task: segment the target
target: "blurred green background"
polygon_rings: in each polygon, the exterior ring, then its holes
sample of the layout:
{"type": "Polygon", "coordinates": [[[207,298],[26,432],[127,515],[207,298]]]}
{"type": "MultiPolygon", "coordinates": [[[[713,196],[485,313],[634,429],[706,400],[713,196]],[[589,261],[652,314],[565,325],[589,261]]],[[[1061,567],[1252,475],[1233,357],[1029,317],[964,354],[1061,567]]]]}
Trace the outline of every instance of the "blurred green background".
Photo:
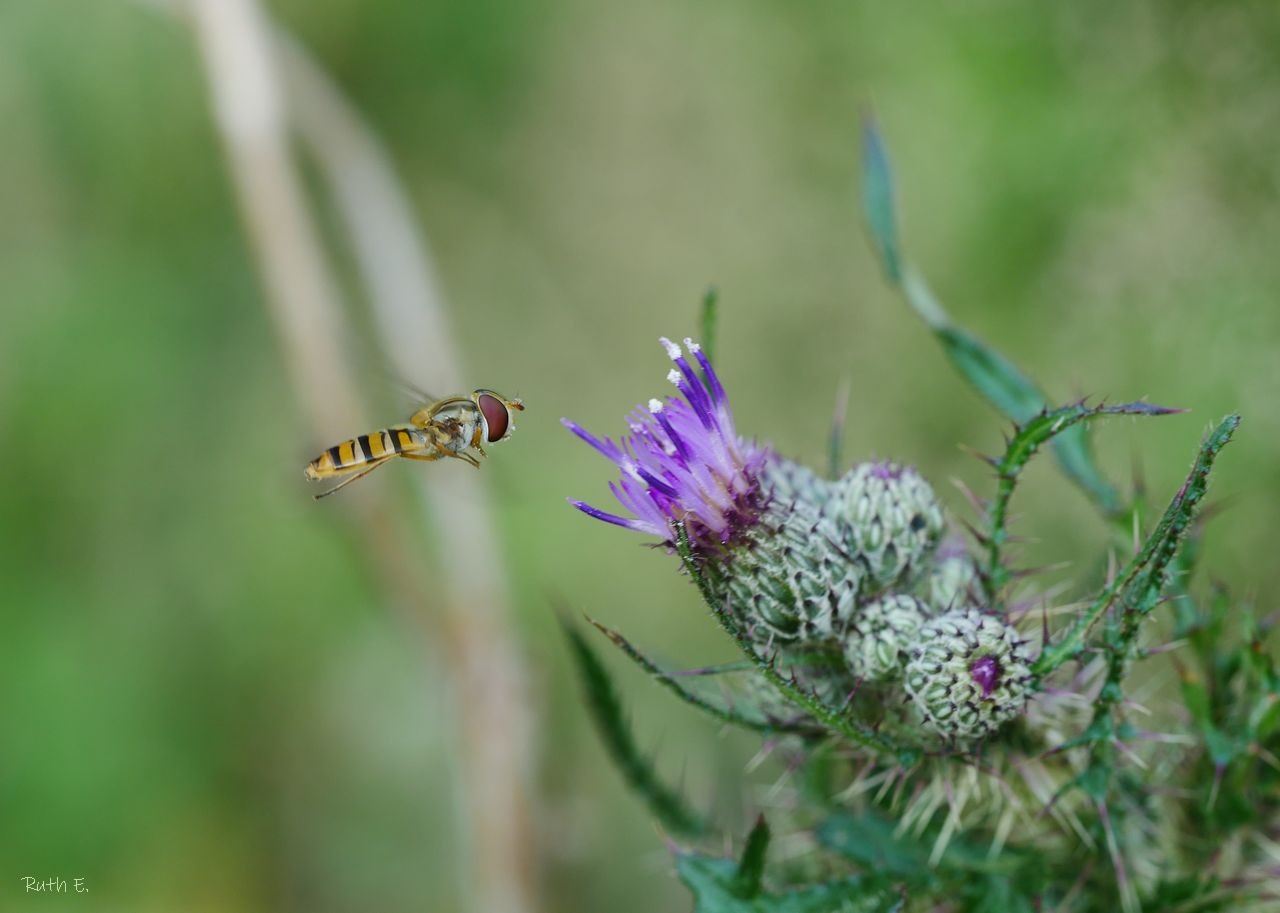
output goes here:
{"type": "MultiPolygon", "coordinates": [[[[1020,3],[520,0],[276,0],[270,7],[327,67],[387,143],[432,242],[474,382],[526,398],[519,435],[488,461],[540,725],[538,838],[547,911],[685,910],[661,837],[609,767],[585,717],[551,608],[555,599],[598,616],[675,662],[695,664],[727,655],[715,628],[666,556],[567,507],[566,494],[607,506],[608,465],[558,426],[564,414],[601,433],[618,433],[625,410],[667,390],[659,336],[694,333],[697,298],[710,281],[723,291],[718,361],[742,429],[801,459],[821,460],[837,382],[853,384],[845,453],[916,462],[963,516],[951,478],[985,491],[984,469],[956,446],[997,447],[1003,423],[953,376],[929,335],[882,283],[861,225],[855,190],[858,109],[874,103],[895,158],[907,247],[955,315],[1035,374],[1056,399],[1092,394],[1188,407],[1190,415],[1096,426],[1103,463],[1122,481],[1139,465],[1156,500],[1172,494],[1207,423],[1238,408],[1246,423],[1222,462],[1214,494],[1232,501],[1207,550],[1212,575],[1273,608],[1280,438],[1280,8],[1273,2],[1020,3]]],[[[235,207],[192,36],[176,22],[122,0],[13,0],[0,6],[0,430],[5,456],[0,509],[0,910],[241,911],[454,910],[458,904],[453,722],[466,701],[440,688],[440,657],[388,609],[334,503],[313,503],[299,470],[321,445],[297,411],[235,207]],[[23,896],[24,876],[86,878],[89,896],[23,896]]],[[[643,745],[660,746],[661,767],[733,822],[749,815],[759,797],[739,787],[754,742],[724,735],[616,663],[643,745]]],[[[1106,536],[1102,524],[1045,460],[1032,468],[1016,503],[1033,560],[1086,562],[1106,536]]],[[[395,466],[361,485],[401,491],[405,473],[470,471],[460,466],[395,466]]]]}

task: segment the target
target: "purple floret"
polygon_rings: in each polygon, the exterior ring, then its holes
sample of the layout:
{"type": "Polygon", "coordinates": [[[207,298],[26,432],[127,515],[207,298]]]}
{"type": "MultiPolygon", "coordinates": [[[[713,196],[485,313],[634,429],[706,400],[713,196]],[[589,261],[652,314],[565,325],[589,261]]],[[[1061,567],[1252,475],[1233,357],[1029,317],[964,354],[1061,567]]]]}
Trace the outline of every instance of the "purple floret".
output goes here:
{"type": "Polygon", "coordinates": [[[700,375],[679,347],[663,337],[662,343],[676,367],[667,376],[682,396],[650,401],[647,407],[639,407],[627,417],[631,433],[615,443],[611,438],[599,439],[566,418],[561,423],[619,467],[622,477],[609,487],[630,516],[609,513],[572,498],[569,503],[597,519],[673,541],[672,521],[684,521],[695,546],[705,549],[728,545],[757,520],[762,502],[759,477],[769,451],[738,438],[726,394],[706,355],[688,338],[684,344],[702,371],[700,375]]]}
{"type": "Polygon", "coordinates": [[[974,681],[982,690],[982,698],[989,698],[999,683],[1001,672],[1000,664],[994,656],[983,656],[974,661],[970,666],[970,673],[974,681]]]}

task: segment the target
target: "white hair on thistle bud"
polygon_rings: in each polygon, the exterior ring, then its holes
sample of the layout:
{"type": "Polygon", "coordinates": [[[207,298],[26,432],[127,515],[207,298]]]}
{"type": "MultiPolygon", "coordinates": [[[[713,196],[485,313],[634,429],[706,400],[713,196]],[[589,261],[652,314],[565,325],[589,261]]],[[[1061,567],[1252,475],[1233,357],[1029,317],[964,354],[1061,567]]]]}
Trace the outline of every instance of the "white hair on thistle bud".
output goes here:
{"type": "Polygon", "coordinates": [[[648,408],[651,413],[656,414],[662,411],[665,405],[660,400],[653,398],[648,401],[648,408]]]}
{"type": "Polygon", "coordinates": [[[682,376],[679,371],[672,369],[667,376],[667,380],[678,388],[682,380],[682,376]]]}
{"type": "Polygon", "coordinates": [[[683,341],[689,352],[695,354],[701,351],[701,346],[688,337],[685,337],[683,341]]]}
{"type": "Polygon", "coordinates": [[[674,361],[681,357],[682,353],[678,345],[665,337],[661,337],[660,342],[663,346],[669,358],[674,361]]]}

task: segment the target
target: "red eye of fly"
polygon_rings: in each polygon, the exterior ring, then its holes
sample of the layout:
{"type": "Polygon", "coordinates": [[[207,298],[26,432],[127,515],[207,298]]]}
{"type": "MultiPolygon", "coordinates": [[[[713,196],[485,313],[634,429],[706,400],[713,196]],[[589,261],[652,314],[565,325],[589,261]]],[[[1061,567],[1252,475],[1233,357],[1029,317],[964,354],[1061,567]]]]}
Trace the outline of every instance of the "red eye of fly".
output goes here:
{"type": "Polygon", "coordinates": [[[507,433],[509,420],[509,413],[504,403],[496,397],[489,394],[481,394],[478,399],[478,405],[486,420],[488,427],[487,441],[491,443],[501,440],[507,433]]]}

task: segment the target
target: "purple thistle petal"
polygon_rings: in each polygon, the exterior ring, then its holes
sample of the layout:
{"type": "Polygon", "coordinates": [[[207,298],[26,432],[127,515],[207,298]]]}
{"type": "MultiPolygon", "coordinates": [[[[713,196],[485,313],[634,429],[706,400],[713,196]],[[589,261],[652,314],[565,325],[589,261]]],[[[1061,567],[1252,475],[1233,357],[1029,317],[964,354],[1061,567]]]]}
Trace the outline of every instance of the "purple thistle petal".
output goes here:
{"type": "Polygon", "coordinates": [[[652,416],[666,434],[666,438],[673,446],[684,462],[688,463],[692,458],[690,450],[683,437],[673,426],[665,413],[665,409],[655,411],[651,409],[652,416]]]}
{"type": "Polygon", "coordinates": [[[993,656],[984,656],[975,660],[969,667],[970,674],[974,681],[981,688],[983,698],[989,698],[999,683],[1001,673],[1001,669],[998,659],[993,656]]]}
{"type": "Polygon", "coordinates": [[[603,442],[569,419],[561,418],[561,424],[610,460],[616,460],[621,454],[619,448],[606,438],[603,442]]]}
{"type": "Polygon", "coordinates": [[[589,515],[614,524],[656,535],[670,543],[673,521],[684,522],[696,547],[710,551],[730,546],[756,522],[764,503],[759,477],[770,451],[738,438],[726,394],[708,359],[691,339],[684,342],[702,370],[696,371],[679,347],[664,337],[660,340],[677,369],[667,375],[681,396],[650,400],[648,410],[640,407],[626,417],[630,434],[617,441],[596,438],[567,419],[563,425],[611,461],[620,469],[620,477],[608,485],[616,500],[632,517],[613,515],[577,501],[570,502],[589,515]]]}
{"type": "Polygon", "coordinates": [[[708,387],[717,406],[722,406],[727,410],[728,403],[727,396],[709,360],[698,345],[687,337],[684,341],[687,349],[691,352],[698,361],[702,369],[708,387]]]}
{"type": "Polygon", "coordinates": [[[661,492],[674,501],[679,498],[679,492],[670,484],[665,480],[658,477],[651,471],[643,467],[638,467],[637,471],[640,477],[653,488],[661,492]]]}
{"type": "Polygon", "coordinates": [[[647,525],[637,520],[608,513],[579,500],[567,499],[569,503],[581,511],[596,519],[616,525],[644,532],[651,532],[647,525]]]}

